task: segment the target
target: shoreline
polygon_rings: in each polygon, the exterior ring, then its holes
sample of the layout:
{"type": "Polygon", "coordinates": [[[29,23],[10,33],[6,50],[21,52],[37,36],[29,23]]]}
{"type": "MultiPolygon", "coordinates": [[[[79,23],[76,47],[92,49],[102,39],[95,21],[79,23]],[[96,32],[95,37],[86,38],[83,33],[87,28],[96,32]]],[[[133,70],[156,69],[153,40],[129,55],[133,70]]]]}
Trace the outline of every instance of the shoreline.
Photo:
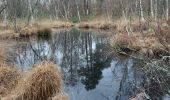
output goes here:
{"type": "Polygon", "coordinates": [[[45,36],[50,34],[56,30],[65,29],[70,29],[75,28],[79,30],[88,30],[92,29],[97,30],[101,30],[104,36],[104,32],[107,31],[111,32],[112,36],[111,35],[112,40],[111,43],[114,49],[120,50],[126,53],[133,52],[138,52],[151,56],[156,55],[158,56],[168,54],[169,56],[170,48],[170,29],[168,22],[164,22],[159,25],[159,27],[157,27],[159,22],[151,21],[153,22],[141,22],[138,20],[132,20],[128,22],[124,20],[120,19],[121,20],[116,20],[115,22],[100,20],[102,21],[96,21],[98,20],[83,22],[79,23],[75,23],[60,21],[54,21],[52,24],[51,21],[47,21],[36,23],[35,23],[31,25],[22,26],[18,25],[19,29],[18,33],[13,31],[12,29],[0,31],[0,38],[3,40],[13,39],[22,38],[27,38],[33,36],[45,36]]]}

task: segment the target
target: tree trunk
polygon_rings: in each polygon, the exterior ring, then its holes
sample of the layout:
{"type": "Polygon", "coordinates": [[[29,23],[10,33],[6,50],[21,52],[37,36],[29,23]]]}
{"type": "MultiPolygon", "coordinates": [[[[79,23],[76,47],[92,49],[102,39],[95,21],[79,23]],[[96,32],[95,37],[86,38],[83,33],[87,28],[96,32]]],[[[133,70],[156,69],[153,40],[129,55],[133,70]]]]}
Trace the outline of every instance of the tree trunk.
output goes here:
{"type": "Polygon", "coordinates": [[[157,9],[158,5],[158,4],[157,0],[155,0],[155,20],[157,20],[157,19],[158,7],[157,9]]]}
{"type": "Polygon", "coordinates": [[[7,14],[6,9],[4,9],[4,18],[3,22],[6,28],[7,24],[7,16],[6,12],[7,14]]]}
{"type": "Polygon", "coordinates": [[[169,0],[166,0],[166,20],[170,19],[169,18],[169,0]]]}
{"type": "Polygon", "coordinates": [[[140,6],[140,12],[141,20],[144,21],[145,21],[144,16],[143,9],[142,0],[139,0],[140,6]]]}
{"type": "Polygon", "coordinates": [[[28,1],[28,5],[29,9],[28,13],[29,11],[28,16],[28,25],[29,25],[31,21],[32,24],[34,17],[33,19],[32,10],[33,10],[31,5],[31,1],[29,0],[28,1]]]}
{"type": "Polygon", "coordinates": [[[81,22],[80,11],[79,12],[79,7],[76,1],[75,1],[77,9],[77,13],[79,20],[79,22],[81,22]]]}
{"type": "Polygon", "coordinates": [[[154,14],[153,7],[153,0],[150,0],[150,5],[151,17],[154,18],[154,14]]]}

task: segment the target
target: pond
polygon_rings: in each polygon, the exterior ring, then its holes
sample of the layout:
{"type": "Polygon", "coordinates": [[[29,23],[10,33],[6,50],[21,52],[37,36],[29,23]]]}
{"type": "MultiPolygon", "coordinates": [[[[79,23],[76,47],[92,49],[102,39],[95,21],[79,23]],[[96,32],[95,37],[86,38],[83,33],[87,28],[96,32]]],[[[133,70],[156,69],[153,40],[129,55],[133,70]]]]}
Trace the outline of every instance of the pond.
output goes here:
{"type": "Polygon", "coordinates": [[[49,35],[40,36],[38,37],[32,38],[28,40],[17,40],[17,47],[16,45],[18,55],[15,57],[15,61],[20,67],[23,71],[31,70],[33,65],[45,60],[49,60],[54,62],[59,65],[63,73],[64,79],[64,90],[69,96],[70,100],[128,100],[137,94],[141,92],[144,88],[144,83],[146,78],[142,71],[137,66],[138,61],[129,57],[125,56],[121,56],[113,55],[113,51],[110,43],[111,39],[110,37],[114,33],[99,31],[84,31],[74,29],[70,30],[57,31],[49,35]]]}

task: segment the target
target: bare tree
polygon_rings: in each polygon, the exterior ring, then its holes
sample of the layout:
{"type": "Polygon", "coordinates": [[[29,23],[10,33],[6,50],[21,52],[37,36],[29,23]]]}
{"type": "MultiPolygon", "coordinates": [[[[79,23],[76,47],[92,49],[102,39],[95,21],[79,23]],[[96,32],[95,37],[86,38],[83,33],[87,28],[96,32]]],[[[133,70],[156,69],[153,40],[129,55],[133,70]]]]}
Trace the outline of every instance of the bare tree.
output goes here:
{"type": "Polygon", "coordinates": [[[162,16],[168,19],[169,13],[169,0],[1,0],[1,4],[0,9],[1,18],[5,19],[3,18],[9,19],[9,17],[18,19],[23,18],[23,19],[27,18],[28,24],[34,22],[35,19],[40,17],[51,18],[49,19],[54,18],[58,19],[60,18],[64,19],[69,20],[73,17],[77,17],[79,21],[83,20],[83,18],[88,18],[84,16],[88,16],[92,15],[101,16],[105,16],[109,19],[115,17],[121,17],[125,15],[127,16],[131,16],[140,17],[141,20],[145,20],[149,15],[153,18],[157,19],[157,17],[162,16]],[[6,4],[3,3],[6,2],[6,4]]]}
{"type": "Polygon", "coordinates": [[[153,0],[150,0],[150,4],[151,14],[152,19],[154,16],[153,4],[153,0]]]}
{"type": "Polygon", "coordinates": [[[141,20],[144,21],[145,21],[144,17],[144,13],[143,8],[142,0],[139,0],[140,6],[140,12],[141,20]]]}
{"type": "Polygon", "coordinates": [[[169,0],[166,0],[166,20],[170,19],[169,18],[169,0]]]}

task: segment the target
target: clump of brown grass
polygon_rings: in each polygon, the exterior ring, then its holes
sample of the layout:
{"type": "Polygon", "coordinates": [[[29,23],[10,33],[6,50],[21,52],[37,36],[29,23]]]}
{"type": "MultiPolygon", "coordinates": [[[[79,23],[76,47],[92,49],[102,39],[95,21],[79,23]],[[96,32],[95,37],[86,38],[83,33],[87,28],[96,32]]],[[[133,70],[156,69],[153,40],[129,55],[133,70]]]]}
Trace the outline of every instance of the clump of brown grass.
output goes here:
{"type": "Polygon", "coordinates": [[[0,95],[3,96],[9,93],[10,93],[11,90],[15,88],[15,87],[18,83],[21,77],[19,71],[18,73],[17,69],[6,66],[1,66],[0,69],[0,95]]]}
{"type": "Polygon", "coordinates": [[[121,52],[129,53],[133,51],[136,52],[140,50],[141,48],[139,44],[138,46],[139,43],[135,41],[137,41],[137,37],[133,36],[128,36],[128,34],[126,33],[117,33],[119,34],[114,35],[112,39],[112,45],[113,47],[121,52]]]}
{"type": "Polygon", "coordinates": [[[160,28],[160,37],[164,38],[166,42],[169,42],[170,44],[170,29],[168,28],[160,28]]]}
{"type": "Polygon", "coordinates": [[[112,21],[111,20],[107,20],[103,18],[99,19],[94,19],[86,22],[82,22],[76,25],[78,28],[89,28],[102,29],[104,30],[109,29],[115,29],[116,27],[112,21]]]}
{"type": "Polygon", "coordinates": [[[72,27],[75,25],[73,23],[66,21],[42,21],[44,22],[40,22],[39,25],[41,26],[53,28],[65,28],[72,27]]]}
{"type": "Polygon", "coordinates": [[[112,39],[112,46],[115,47],[129,47],[131,44],[131,40],[129,36],[127,35],[129,34],[124,33],[121,33],[114,35],[112,39]]]}
{"type": "Polygon", "coordinates": [[[148,35],[151,33],[145,34],[147,35],[143,34],[143,35],[140,33],[136,33],[129,35],[126,33],[119,33],[115,35],[114,35],[112,39],[112,46],[119,49],[123,49],[121,48],[128,50],[126,49],[133,51],[138,51],[143,54],[146,54],[150,56],[165,55],[166,53],[165,48],[154,35],[148,35]]]}
{"type": "Polygon", "coordinates": [[[14,31],[10,29],[8,30],[1,30],[0,33],[0,38],[3,39],[9,39],[14,38],[14,31]]]}
{"type": "Polygon", "coordinates": [[[15,91],[19,91],[19,93],[17,93],[17,100],[46,100],[51,97],[52,97],[56,94],[59,94],[61,92],[62,88],[62,77],[60,72],[56,65],[52,63],[48,62],[44,62],[38,65],[34,68],[32,70],[28,75],[24,81],[19,84],[15,90],[15,91]]]}
{"type": "Polygon", "coordinates": [[[18,26],[18,30],[19,31],[15,32],[13,27],[12,26],[8,26],[8,27],[4,29],[3,27],[5,27],[1,25],[1,22],[0,25],[0,38],[5,39],[14,39],[19,37],[23,38],[21,37],[28,37],[33,35],[37,35],[37,33],[51,33],[52,29],[51,31],[51,28],[66,28],[73,27],[74,25],[73,23],[66,21],[54,21],[46,20],[42,20],[37,22],[36,22],[29,24],[31,25],[26,25],[26,24],[22,22],[24,21],[19,21],[17,25],[18,26]]]}
{"type": "Polygon", "coordinates": [[[20,37],[27,37],[35,35],[43,35],[43,36],[51,33],[52,32],[51,28],[47,27],[36,26],[32,25],[34,26],[28,26],[21,29],[20,33],[20,37]]]}
{"type": "Polygon", "coordinates": [[[121,32],[126,31],[126,27],[127,28],[133,32],[137,32],[146,31],[150,29],[151,28],[155,28],[156,27],[155,23],[157,23],[153,21],[148,19],[149,20],[143,21],[142,22],[139,18],[135,18],[135,17],[131,19],[127,19],[121,18],[115,21],[114,20],[114,24],[116,27],[117,31],[121,32]]]}

